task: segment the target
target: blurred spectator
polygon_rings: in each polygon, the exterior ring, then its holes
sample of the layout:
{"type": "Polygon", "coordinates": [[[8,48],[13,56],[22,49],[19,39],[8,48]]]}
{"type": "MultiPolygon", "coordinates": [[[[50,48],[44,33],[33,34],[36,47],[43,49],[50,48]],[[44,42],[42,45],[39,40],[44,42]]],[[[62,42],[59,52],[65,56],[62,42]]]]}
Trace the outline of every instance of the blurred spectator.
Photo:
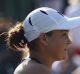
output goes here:
{"type": "MultiPolygon", "coordinates": [[[[17,51],[13,51],[15,50],[8,47],[5,39],[6,39],[7,35],[6,31],[7,32],[12,25],[13,27],[13,23],[11,19],[7,17],[0,17],[0,74],[13,74],[13,72],[18,64],[21,62],[22,56],[26,53],[22,53],[24,52],[19,50],[17,51]]],[[[18,23],[19,23],[19,22],[18,21],[18,23]]]]}
{"type": "Polygon", "coordinates": [[[74,70],[71,74],[80,74],[80,67],[78,67],[78,68],[74,70]]]}
{"type": "Polygon", "coordinates": [[[65,15],[69,16],[67,17],[72,17],[79,16],[80,14],[80,0],[68,0],[69,5],[66,9],[65,11],[65,15]]]}
{"type": "Polygon", "coordinates": [[[0,14],[0,34],[3,32],[9,31],[8,30],[12,25],[12,19],[8,17],[4,16],[1,16],[0,14]]]}

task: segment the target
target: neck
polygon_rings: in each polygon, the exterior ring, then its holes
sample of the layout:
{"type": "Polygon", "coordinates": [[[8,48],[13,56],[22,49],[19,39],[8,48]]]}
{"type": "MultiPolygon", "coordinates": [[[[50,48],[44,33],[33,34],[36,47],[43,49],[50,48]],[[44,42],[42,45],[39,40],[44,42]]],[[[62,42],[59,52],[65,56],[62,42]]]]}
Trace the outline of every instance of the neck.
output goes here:
{"type": "Polygon", "coordinates": [[[34,51],[30,51],[30,57],[37,59],[39,62],[40,60],[40,63],[44,64],[46,66],[51,69],[52,65],[52,64],[55,60],[46,54],[42,52],[38,51],[40,52],[34,51]]]}

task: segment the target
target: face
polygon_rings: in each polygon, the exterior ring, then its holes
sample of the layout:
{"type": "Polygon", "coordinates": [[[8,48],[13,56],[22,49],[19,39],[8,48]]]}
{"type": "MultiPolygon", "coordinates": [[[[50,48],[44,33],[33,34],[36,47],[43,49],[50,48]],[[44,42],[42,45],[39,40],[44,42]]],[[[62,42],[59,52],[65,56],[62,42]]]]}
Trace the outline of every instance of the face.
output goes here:
{"type": "Polygon", "coordinates": [[[46,52],[48,52],[48,54],[49,54],[57,60],[60,60],[65,59],[66,55],[66,50],[69,45],[71,42],[68,36],[68,31],[66,30],[56,30],[58,31],[53,31],[52,34],[52,36],[47,36],[47,40],[46,44],[47,42],[46,47],[46,52]]]}

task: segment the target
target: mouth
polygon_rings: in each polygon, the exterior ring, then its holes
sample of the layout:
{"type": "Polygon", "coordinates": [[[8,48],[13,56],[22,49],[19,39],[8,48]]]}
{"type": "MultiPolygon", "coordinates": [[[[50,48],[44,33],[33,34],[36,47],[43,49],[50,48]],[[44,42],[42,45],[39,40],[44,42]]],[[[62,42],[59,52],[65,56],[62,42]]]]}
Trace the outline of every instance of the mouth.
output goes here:
{"type": "Polygon", "coordinates": [[[64,51],[67,51],[67,48],[65,48],[64,51]]]}
{"type": "Polygon", "coordinates": [[[66,51],[67,51],[71,48],[69,47],[67,47],[63,50],[66,51]]]}
{"type": "Polygon", "coordinates": [[[68,51],[66,50],[70,49],[71,44],[69,44],[69,46],[68,44],[64,50],[64,51],[68,51]]]}

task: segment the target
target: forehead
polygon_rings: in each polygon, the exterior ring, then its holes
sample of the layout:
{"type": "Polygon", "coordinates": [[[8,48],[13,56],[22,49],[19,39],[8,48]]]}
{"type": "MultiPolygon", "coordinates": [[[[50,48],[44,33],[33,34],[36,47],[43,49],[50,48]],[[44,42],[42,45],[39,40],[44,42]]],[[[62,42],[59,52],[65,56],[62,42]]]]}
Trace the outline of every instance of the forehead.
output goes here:
{"type": "Polygon", "coordinates": [[[53,30],[53,32],[69,32],[69,30],[53,30]]]}
{"type": "Polygon", "coordinates": [[[70,31],[68,30],[53,30],[55,31],[51,31],[55,34],[59,34],[68,33],[70,31]]]}

